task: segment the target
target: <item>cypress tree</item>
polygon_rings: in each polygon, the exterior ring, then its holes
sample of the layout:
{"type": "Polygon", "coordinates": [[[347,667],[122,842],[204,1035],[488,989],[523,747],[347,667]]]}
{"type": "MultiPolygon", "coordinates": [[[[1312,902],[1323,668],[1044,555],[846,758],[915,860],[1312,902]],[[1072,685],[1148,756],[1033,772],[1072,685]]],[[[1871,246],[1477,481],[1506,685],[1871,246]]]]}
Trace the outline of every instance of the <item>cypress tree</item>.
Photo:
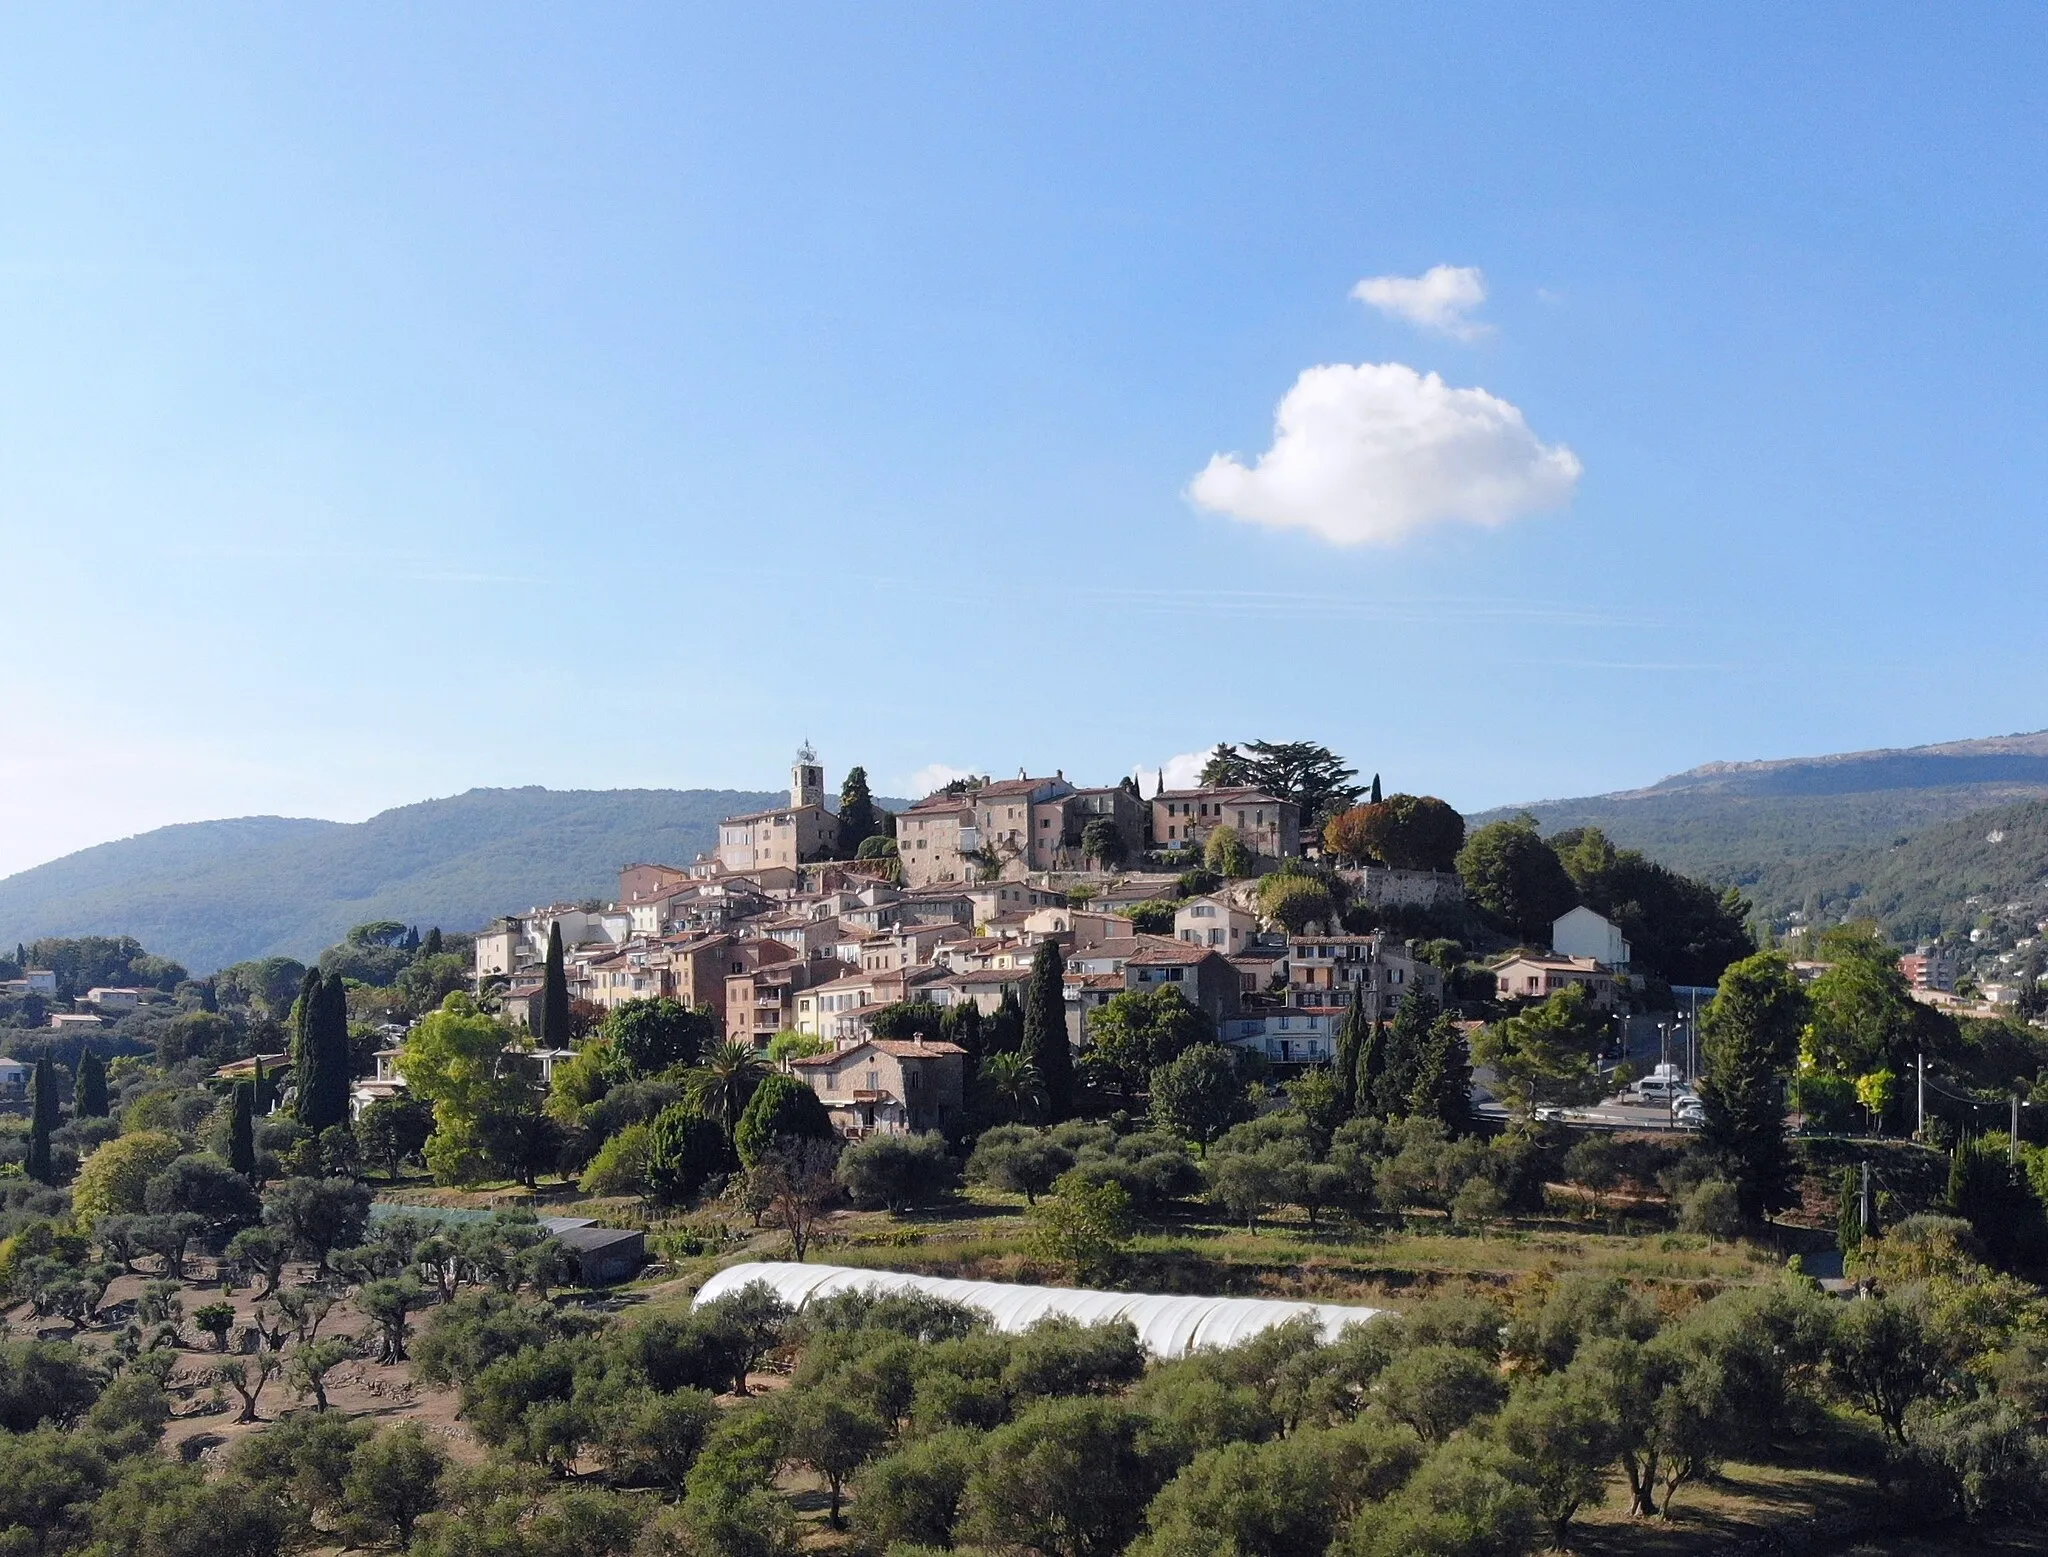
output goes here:
{"type": "Polygon", "coordinates": [[[312,969],[302,990],[293,1064],[297,1092],[293,1112],[300,1123],[315,1133],[346,1122],[350,1071],[345,982],[339,973],[325,978],[312,969]]]}
{"type": "Polygon", "coordinates": [[[1005,988],[996,1012],[981,1025],[983,1054],[1018,1052],[1023,1043],[1024,1013],[1013,988],[1005,988]]]}
{"type": "Polygon", "coordinates": [[[233,1094],[234,1109],[231,1121],[228,1156],[230,1168],[247,1178],[253,1178],[256,1165],[253,1130],[256,1092],[256,1084],[249,1082],[236,1083],[233,1094]]]}
{"type": "Polygon", "coordinates": [[[261,1056],[256,1056],[253,1077],[254,1099],[254,1111],[259,1114],[268,1115],[271,1103],[270,1091],[271,1083],[265,1073],[261,1056]]]}
{"type": "Polygon", "coordinates": [[[317,967],[309,967],[302,978],[299,993],[287,1018],[288,1044],[288,1063],[297,1089],[292,1111],[294,1116],[304,1121],[311,1080],[317,1068],[314,1034],[315,1016],[324,979],[317,967]]]}
{"type": "Polygon", "coordinates": [[[978,1058],[982,1051],[982,1022],[979,1008],[971,999],[960,1001],[946,1009],[940,1025],[940,1036],[945,1041],[953,1043],[965,1050],[970,1059],[978,1058]]]}
{"type": "Polygon", "coordinates": [[[1471,1066],[1468,1042],[1451,1014],[1440,1015],[1430,1029],[1408,1105],[1411,1117],[1434,1117],[1453,1133],[1462,1133],[1470,1127],[1471,1066]]]}
{"type": "Polygon", "coordinates": [[[109,1110],[105,1066],[95,1051],[87,1046],[81,1054],[76,1074],[74,1112],[79,1117],[107,1117],[109,1110]]]}
{"type": "Polygon", "coordinates": [[[1717,995],[1701,1014],[1702,1053],[1705,1063],[1699,1089],[1706,1117],[1698,1139],[1700,1154],[1735,1186],[1742,1214],[1752,1221],[1796,1202],[1794,1166],[1784,1130],[1783,1080],[1798,1055],[1801,1033],[1809,1012],[1808,998],[1784,956],[1765,952],[1733,964],[1722,974],[1717,995]]]}
{"type": "Polygon", "coordinates": [[[61,1121],[56,1068],[46,1049],[39,1059],[34,1072],[31,1130],[26,1170],[29,1176],[45,1184],[54,1184],[55,1176],[52,1161],[50,1137],[61,1121]]]}
{"type": "Polygon", "coordinates": [[[545,964],[542,1019],[540,1037],[542,1047],[564,1049],[570,1046],[570,1014],[561,935],[558,921],[551,924],[545,964]]]}
{"type": "Polygon", "coordinates": [[[1072,1058],[1065,1013],[1064,960],[1057,944],[1049,939],[1041,943],[1034,956],[1023,1014],[1023,1051],[1036,1068],[1045,1093],[1048,1122],[1057,1122],[1070,1115],[1072,1103],[1072,1058]]]}
{"type": "Polygon", "coordinates": [[[1383,1025],[1375,1020],[1357,1048],[1353,1086],[1357,1114],[1375,1116],[1380,1112],[1378,1103],[1386,1056],[1386,1040],[1383,1025]]]}
{"type": "Polygon", "coordinates": [[[1366,1039],[1366,1026],[1363,1014],[1363,1000],[1354,994],[1336,1038],[1333,1065],[1333,1078],[1337,1084],[1343,1116],[1349,1117],[1357,1111],[1357,1068],[1360,1051],[1366,1039]]]}
{"type": "Polygon", "coordinates": [[[1382,804],[1382,792],[1380,774],[1374,773],[1371,783],[1369,804],[1378,805],[1382,804]]]}
{"type": "Polygon", "coordinates": [[[423,950],[424,954],[430,956],[442,954],[443,948],[443,939],[441,930],[437,925],[430,929],[424,943],[423,950]]]}
{"type": "Polygon", "coordinates": [[[855,858],[861,842],[881,831],[864,767],[851,767],[843,782],[839,800],[836,852],[843,858],[855,858]]]}
{"type": "Polygon", "coordinates": [[[1431,1030],[1440,1010],[1436,1000],[1424,992],[1413,991],[1403,997],[1382,1045],[1381,1072],[1374,1095],[1378,1113],[1389,1117],[1405,1114],[1413,1092],[1431,1030]]]}

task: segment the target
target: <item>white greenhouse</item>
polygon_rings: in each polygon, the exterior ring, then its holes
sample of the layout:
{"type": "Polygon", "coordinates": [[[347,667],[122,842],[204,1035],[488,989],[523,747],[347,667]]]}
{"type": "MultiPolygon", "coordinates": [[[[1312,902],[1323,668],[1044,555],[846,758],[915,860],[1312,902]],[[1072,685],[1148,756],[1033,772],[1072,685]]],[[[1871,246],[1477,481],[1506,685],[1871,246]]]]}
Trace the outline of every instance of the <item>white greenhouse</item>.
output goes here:
{"type": "Polygon", "coordinates": [[[1128,1318],[1143,1348],[1154,1357],[1177,1358],[1194,1349],[1228,1347],[1271,1328],[1306,1315],[1315,1321],[1327,1342],[1347,1326],[1370,1320],[1384,1310],[1358,1306],[1241,1298],[1129,1293],[952,1279],[878,1270],[783,1262],[737,1264],[715,1274],[696,1294],[697,1303],[711,1302],[760,1281],[794,1309],[813,1299],[855,1289],[876,1294],[917,1292],[986,1312],[997,1331],[1018,1332],[1049,1316],[1067,1317],[1085,1324],[1128,1318]]]}

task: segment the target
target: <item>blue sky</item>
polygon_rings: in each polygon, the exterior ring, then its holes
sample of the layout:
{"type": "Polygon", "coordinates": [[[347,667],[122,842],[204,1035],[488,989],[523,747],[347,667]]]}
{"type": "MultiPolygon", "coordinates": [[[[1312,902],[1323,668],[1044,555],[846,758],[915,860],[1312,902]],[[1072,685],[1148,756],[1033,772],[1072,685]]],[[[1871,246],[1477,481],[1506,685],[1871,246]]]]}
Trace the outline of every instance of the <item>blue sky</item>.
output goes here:
{"type": "Polygon", "coordinates": [[[934,767],[1110,777],[1233,737],[1320,738],[1387,780],[1468,807],[1635,785],[1698,762],[1922,742],[2043,726],[2044,180],[2048,23],[2028,8],[984,7],[447,6],[14,10],[0,20],[0,552],[12,716],[0,741],[0,872],[164,822],[260,812],[347,817],[480,784],[772,786],[800,738],[899,794],[934,767]]]}

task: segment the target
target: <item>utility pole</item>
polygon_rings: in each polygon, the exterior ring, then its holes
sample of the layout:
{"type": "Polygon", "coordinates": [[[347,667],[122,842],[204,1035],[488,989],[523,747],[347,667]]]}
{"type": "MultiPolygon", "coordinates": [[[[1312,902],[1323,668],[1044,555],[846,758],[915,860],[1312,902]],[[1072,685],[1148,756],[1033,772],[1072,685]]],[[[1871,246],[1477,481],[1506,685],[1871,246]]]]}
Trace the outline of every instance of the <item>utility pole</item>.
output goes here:
{"type": "Polygon", "coordinates": [[[1924,1052],[1916,1055],[1917,1067],[1916,1106],[1916,1140],[1924,1139],[1925,1127],[1925,1061],[1924,1052]]]}
{"type": "Polygon", "coordinates": [[[2015,1091],[2011,1098],[2011,1121],[2009,1137],[2009,1163],[2016,1163],[2019,1129],[2019,1121],[2021,1102],[2019,1094],[2015,1091]]]}
{"type": "Polygon", "coordinates": [[[1865,1237],[1869,1237],[1872,1224],[1872,1214],[1869,1160],[1865,1159],[1861,1164],[1861,1180],[1858,1207],[1859,1227],[1865,1237]]]}

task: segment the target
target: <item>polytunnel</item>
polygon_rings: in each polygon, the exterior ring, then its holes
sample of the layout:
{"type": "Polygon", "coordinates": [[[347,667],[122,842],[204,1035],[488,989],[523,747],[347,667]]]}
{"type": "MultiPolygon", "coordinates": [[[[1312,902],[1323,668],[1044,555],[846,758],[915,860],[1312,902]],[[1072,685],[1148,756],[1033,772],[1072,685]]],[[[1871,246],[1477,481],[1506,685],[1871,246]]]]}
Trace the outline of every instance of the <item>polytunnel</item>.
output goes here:
{"type": "Polygon", "coordinates": [[[1197,1348],[1226,1347],[1304,1315],[1315,1321],[1325,1341],[1333,1340],[1346,1326],[1370,1320],[1384,1310],[1360,1306],[1225,1297],[1130,1293],[953,1279],[879,1270],[784,1262],[757,1262],[734,1265],[713,1275],[695,1295],[697,1304],[715,1301],[755,1282],[764,1283],[792,1308],[800,1308],[815,1298],[856,1290],[876,1294],[917,1292],[986,1312],[997,1331],[1018,1332],[1041,1319],[1060,1315],[1086,1324],[1126,1318],[1134,1325],[1141,1346],[1154,1357],[1177,1358],[1197,1348]]]}

